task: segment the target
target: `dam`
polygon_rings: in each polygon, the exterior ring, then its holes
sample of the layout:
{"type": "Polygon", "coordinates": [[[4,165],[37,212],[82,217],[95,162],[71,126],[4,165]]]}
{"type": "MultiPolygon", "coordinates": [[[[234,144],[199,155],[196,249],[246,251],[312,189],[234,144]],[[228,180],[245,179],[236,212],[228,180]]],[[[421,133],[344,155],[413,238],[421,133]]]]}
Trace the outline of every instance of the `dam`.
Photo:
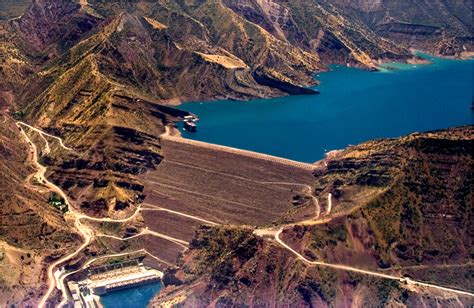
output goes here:
{"type": "Polygon", "coordinates": [[[246,102],[228,100],[218,101],[188,102],[178,107],[199,116],[199,128],[197,132],[181,131],[184,138],[258,152],[298,161],[311,163],[323,158],[328,151],[339,149],[373,139],[398,137],[412,133],[473,124],[472,111],[473,60],[459,60],[440,58],[422,54],[417,54],[432,63],[425,65],[414,65],[394,63],[385,63],[377,73],[338,65],[331,66],[331,71],[318,74],[320,95],[289,96],[270,99],[257,99],[246,102]]]}
{"type": "Polygon", "coordinates": [[[79,281],[69,281],[67,285],[71,295],[70,302],[74,308],[87,307],[101,307],[100,301],[100,296],[112,292],[129,288],[140,286],[162,280],[163,272],[148,267],[137,260],[134,260],[125,262],[91,268],[87,270],[87,278],[79,281]]]}

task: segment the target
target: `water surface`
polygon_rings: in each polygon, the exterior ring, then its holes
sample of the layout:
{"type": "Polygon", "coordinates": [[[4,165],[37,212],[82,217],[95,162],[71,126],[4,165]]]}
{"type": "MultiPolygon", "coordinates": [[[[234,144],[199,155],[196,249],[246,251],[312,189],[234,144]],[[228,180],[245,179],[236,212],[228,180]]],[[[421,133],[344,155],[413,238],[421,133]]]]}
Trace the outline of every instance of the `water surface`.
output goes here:
{"type": "Polygon", "coordinates": [[[419,131],[423,131],[473,124],[473,113],[471,109],[473,82],[473,60],[465,61],[427,57],[434,62],[429,65],[411,65],[391,63],[384,65],[398,69],[393,71],[371,72],[358,69],[332,65],[332,71],[319,74],[315,77],[322,83],[316,89],[321,90],[321,95],[291,96],[273,99],[260,99],[247,102],[227,101],[187,103],[179,107],[197,115],[200,119],[197,133],[183,132],[183,137],[260,152],[306,162],[313,162],[322,158],[326,151],[345,148],[346,146],[377,138],[396,137],[419,131]]]}
{"type": "Polygon", "coordinates": [[[155,282],[157,283],[152,283],[141,286],[115,291],[101,296],[100,300],[104,308],[146,308],[153,297],[161,290],[162,286],[162,282],[155,282]]]}

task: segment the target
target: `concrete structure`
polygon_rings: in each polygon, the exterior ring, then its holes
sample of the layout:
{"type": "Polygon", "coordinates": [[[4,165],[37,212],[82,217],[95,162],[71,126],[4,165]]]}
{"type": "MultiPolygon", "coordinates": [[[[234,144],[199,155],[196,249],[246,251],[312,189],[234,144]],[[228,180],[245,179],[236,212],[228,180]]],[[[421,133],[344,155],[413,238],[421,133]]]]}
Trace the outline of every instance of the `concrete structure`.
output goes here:
{"type": "Polygon", "coordinates": [[[137,286],[161,280],[163,273],[156,270],[147,268],[141,264],[142,265],[107,272],[103,274],[96,275],[89,277],[90,282],[88,286],[94,294],[101,295],[109,292],[131,287],[137,286]]]}
{"type": "Polygon", "coordinates": [[[101,307],[99,300],[99,296],[117,290],[134,287],[162,280],[163,273],[157,270],[149,268],[140,263],[136,260],[98,267],[89,269],[88,274],[86,279],[79,281],[69,281],[67,284],[70,295],[68,307],[81,308],[94,308],[101,307]]]}
{"type": "Polygon", "coordinates": [[[83,281],[80,282],[70,281],[67,285],[71,295],[71,299],[68,303],[68,307],[79,308],[98,308],[103,306],[99,303],[99,298],[93,295],[90,291],[87,286],[87,282],[83,281]]]}

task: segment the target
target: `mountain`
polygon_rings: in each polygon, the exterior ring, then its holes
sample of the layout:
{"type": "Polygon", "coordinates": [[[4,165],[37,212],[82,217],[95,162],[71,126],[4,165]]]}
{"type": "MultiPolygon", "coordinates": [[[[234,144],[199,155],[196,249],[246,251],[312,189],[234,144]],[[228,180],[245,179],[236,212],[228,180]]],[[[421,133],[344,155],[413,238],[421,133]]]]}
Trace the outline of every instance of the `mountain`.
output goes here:
{"type": "MultiPolygon", "coordinates": [[[[93,203],[101,199],[109,200],[107,208],[113,209],[110,200],[136,203],[133,199],[137,191],[108,185],[100,191],[78,188],[73,192],[68,183],[82,178],[84,187],[88,187],[95,176],[100,173],[108,183],[125,182],[127,187],[141,187],[133,175],[144,171],[143,161],[148,168],[156,167],[161,157],[157,135],[164,131],[164,125],[177,119],[162,112],[157,104],[173,105],[179,102],[218,98],[241,99],[298,94],[317,93],[305,87],[318,83],[313,78],[314,72],[324,70],[332,63],[346,63],[374,70],[379,61],[408,60],[414,57],[407,48],[414,47],[429,51],[451,54],[454,49],[458,55],[462,48],[458,43],[462,41],[467,51],[472,49],[465,9],[471,5],[465,0],[452,4],[419,2],[411,14],[400,15],[394,14],[407,9],[402,2],[364,1],[357,3],[345,1],[232,1],[220,0],[198,1],[118,1],[114,2],[94,1],[76,3],[70,0],[37,0],[19,17],[4,23],[5,35],[8,39],[4,45],[5,60],[2,66],[0,87],[15,96],[13,109],[24,114],[23,119],[54,132],[73,144],[83,153],[80,158],[48,157],[55,182],[86,202],[93,203]],[[133,148],[119,146],[110,140],[123,140],[139,134],[150,142],[133,148]],[[442,30],[421,34],[419,28],[436,27],[442,30]],[[439,23],[433,18],[434,12],[442,12],[444,17],[439,23]],[[407,25],[402,36],[395,24],[407,25]],[[439,49],[441,36],[448,46],[439,49]],[[93,194],[105,197],[94,199],[93,194]]],[[[14,11],[16,6],[8,5],[14,11]]]]}
{"type": "Polygon", "coordinates": [[[472,34],[473,26],[472,22],[473,2],[464,0],[404,1],[375,0],[371,1],[360,0],[356,1],[334,0],[329,1],[347,14],[359,18],[366,25],[379,35],[407,47],[411,47],[444,55],[455,55],[472,49],[473,39],[472,34]]]}
{"type": "MultiPolygon", "coordinates": [[[[351,269],[359,269],[421,281],[458,289],[472,290],[472,229],[469,223],[472,219],[472,196],[473,182],[470,173],[473,163],[474,129],[469,127],[411,135],[402,138],[373,141],[350,147],[326,159],[327,168],[315,172],[314,188],[320,201],[329,193],[333,194],[330,216],[324,215],[317,221],[262,230],[240,227],[203,227],[197,231],[188,251],[181,257],[178,268],[170,269],[164,277],[169,286],[155,298],[152,307],[174,303],[184,307],[197,306],[272,306],[302,306],[317,307],[354,305],[361,306],[399,306],[440,305],[444,307],[473,304],[473,297],[434,290],[418,285],[360,273],[351,269]],[[301,254],[307,261],[297,258],[291,249],[301,254]],[[310,261],[321,261],[322,265],[310,265],[310,261]],[[344,265],[344,271],[333,266],[344,265]],[[287,247],[283,246],[274,239],[282,241],[287,247]]],[[[322,201],[323,213],[328,210],[328,204],[322,201]]]]}
{"type": "MultiPolygon", "coordinates": [[[[14,121],[22,121],[60,138],[70,149],[61,148],[56,140],[29,129],[24,130],[38,147],[41,165],[47,168],[46,177],[66,193],[77,209],[89,217],[123,217],[137,210],[147,196],[145,174],[161,169],[165,154],[161,137],[179,120],[191,114],[176,107],[180,102],[222,99],[246,100],[287,95],[316,94],[314,74],[336,63],[374,70],[383,61],[421,61],[409,50],[413,48],[444,56],[463,57],[472,50],[472,2],[465,0],[423,0],[401,1],[377,0],[185,0],[133,1],[67,0],[5,1],[0,2],[0,122],[0,169],[2,176],[0,243],[0,302],[22,306],[35,305],[46,289],[48,265],[80,246],[79,229],[72,226],[72,216],[52,206],[50,191],[40,182],[33,181],[34,168],[30,149],[14,121]],[[15,275],[8,275],[13,267],[15,275]]],[[[470,214],[466,192],[456,189],[471,187],[463,168],[472,162],[460,144],[471,143],[472,130],[465,128],[446,132],[371,143],[347,150],[330,161],[328,170],[315,175],[314,186],[320,194],[330,192],[335,199],[334,211],[365,202],[364,207],[330,222],[331,228],[287,228],[282,236],[307,257],[350,261],[352,244],[358,247],[356,258],[367,257],[367,265],[374,269],[391,270],[400,265],[420,270],[410,274],[428,280],[441,277],[422,266],[456,260],[462,263],[468,258],[470,246],[466,222],[470,214]],[[384,207],[395,214],[395,221],[389,225],[377,209],[384,207]],[[457,160],[449,162],[439,143],[451,148],[457,160]],[[428,218],[448,217],[436,228],[429,222],[418,223],[428,218]],[[441,181],[426,174],[431,168],[443,176],[441,181]],[[322,237],[329,245],[318,246],[310,244],[322,237]],[[427,195],[427,188],[440,191],[435,197],[427,195]],[[424,167],[418,175],[409,163],[424,167]],[[430,203],[429,211],[420,205],[430,203]],[[417,160],[407,159],[408,153],[417,160]]],[[[344,275],[308,271],[285,250],[271,242],[255,236],[252,231],[238,227],[201,229],[176,274],[186,287],[191,281],[199,287],[215,288],[215,297],[237,290],[247,297],[237,298],[231,292],[228,300],[239,303],[256,294],[263,303],[280,298],[287,303],[330,303],[349,300],[349,296],[329,293],[327,285],[310,282],[327,278],[345,280],[344,275]],[[250,253],[244,256],[229,255],[237,264],[211,263],[203,255],[216,260],[225,252],[244,241],[250,253]],[[269,279],[278,274],[275,287],[281,293],[273,294],[259,283],[269,279]],[[251,281],[253,266],[269,271],[251,281]],[[215,268],[221,277],[208,276],[215,268]],[[297,277],[285,276],[290,269],[297,277]],[[184,274],[187,264],[193,271],[184,274]],[[286,288],[293,293],[283,297],[286,288]],[[211,235],[216,242],[205,242],[211,235]],[[278,253],[286,257],[275,261],[278,253]]],[[[372,303],[381,303],[376,290],[361,278],[350,279],[348,289],[359,292],[352,299],[374,298],[372,303]]],[[[419,303],[420,298],[380,281],[379,291],[419,303]]],[[[101,242],[73,260],[79,263],[105,249],[101,242]]],[[[133,231],[147,223],[130,222],[133,231]]],[[[189,299],[203,297],[199,288],[189,299]]],[[[279,191],[274,187],[259,187],[265,191],[279,191]]],[[[127,245],[108,245],[123,249],[127,245]]],[[[202,298],[203,303],[216,298],[202,298]]],[[[445,283],[457,287],[452,280],[445,283]]]]}

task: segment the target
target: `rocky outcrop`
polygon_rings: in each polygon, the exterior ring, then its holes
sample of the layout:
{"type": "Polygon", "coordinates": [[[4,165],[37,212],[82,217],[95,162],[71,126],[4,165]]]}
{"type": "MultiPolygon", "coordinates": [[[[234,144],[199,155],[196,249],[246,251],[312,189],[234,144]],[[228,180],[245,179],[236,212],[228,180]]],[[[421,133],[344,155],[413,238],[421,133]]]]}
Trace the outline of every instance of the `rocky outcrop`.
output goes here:
{"type": "Polygon", "coordinates": [[[453,1],[447,0],[417,1],[413,2],[381,0],[374,1],[370,0],[358,0],[354,1],[340,0],[331,0],[330,2],[336,6],[342,12],[348,16],[352,16],[359,19],[368,27],[378,34],[405,46],[424,50],[443,55],[459,56],[462,51],[473,51],[472,18],[473,3],[468,0],[453,1]]]}
{"type": "Polygon", "coordinates": [[[288,82],[280,80],[271,76],[260,70],[253,71],[253,76],[256,82],[262,85],[278,89],[285,93],[292,95],[315,94],[319,94],[319,91],[294,85],[288,82]]]}

